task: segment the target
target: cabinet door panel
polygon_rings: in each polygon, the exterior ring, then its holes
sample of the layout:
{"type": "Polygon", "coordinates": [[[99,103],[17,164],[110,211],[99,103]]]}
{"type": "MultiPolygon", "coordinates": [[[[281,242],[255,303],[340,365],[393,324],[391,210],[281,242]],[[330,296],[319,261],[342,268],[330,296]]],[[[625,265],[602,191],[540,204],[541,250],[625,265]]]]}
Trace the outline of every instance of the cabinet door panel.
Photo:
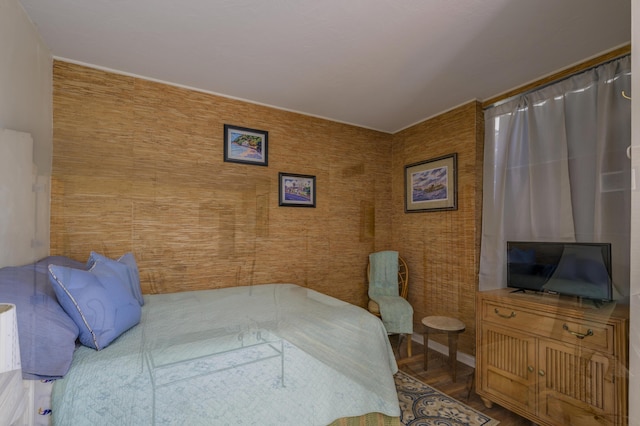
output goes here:
{"type": "Polygon", "coordinates": [[[564,425],[587,426],[602,426],[614,424],[611,417],[601,414],[597,414],[585,409],[582,403],[574,404],[577,401],[566,400],[551,393],[546,393],[541,396],[540,406],[542,407],[540,417],[548,419],[549,421],[553,420],[555,424],[564,425]]]}
{"type": "Polygon", "coordinates": [[[477,323],[476,380],[477,392],[487,404],[491,402],[497,403],[541,425],[614,426],[628,426],[628,415],[628,306],[612,304],[597,307],[577,299],[560,296],[549,297],[528,293],[515,293],[510,289],[496,289],[477,293],[477,323]]]}
{"type": "Polygon", "coordinates": [[[526,411],[535,412],[535,406],[531,397],[533,393],[531,384],[523,382],[519,380],[515,380],[503,371],[488,368],[486,375],[486,385],[485,390],[492,394],[497,395],[526,410],[526,411]]]}
{"type": "Polygon", "coordinates": [[[603,354],[577,346],[565,345],[548,341],[539,341],[539,366],[540,384],[539,415],[543,418],[558,420],[563,418],[564,424],[579,424],[580,426],[613,424],[612,420],[615,412],[615,393],[613,363],[603,354]]]}
{"type": "Polygon", "coordinates": [[[503,405],[528,412],[535,413],[536,409],[536,383],[537,377],[535,373],[535,339],[502,328],[494,325],[484,325],[481,331],[482,335],[481,360],[481,370],[480,385],[482,390],[493,396],[503,405]]]}

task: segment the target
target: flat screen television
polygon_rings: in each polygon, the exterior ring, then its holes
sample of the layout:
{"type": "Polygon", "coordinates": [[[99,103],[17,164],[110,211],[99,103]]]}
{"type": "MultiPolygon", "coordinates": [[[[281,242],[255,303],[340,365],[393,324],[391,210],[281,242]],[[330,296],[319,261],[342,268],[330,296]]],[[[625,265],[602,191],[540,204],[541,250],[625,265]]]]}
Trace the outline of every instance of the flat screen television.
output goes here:
{"type": "Polygon", "coordinates": [[[507,286],[519,290],[528,290],[573,296],[600,301],[612,301],[613,291],[611,275],[611,243],[528,242],[521,241],[507,241],[507,286]]]}

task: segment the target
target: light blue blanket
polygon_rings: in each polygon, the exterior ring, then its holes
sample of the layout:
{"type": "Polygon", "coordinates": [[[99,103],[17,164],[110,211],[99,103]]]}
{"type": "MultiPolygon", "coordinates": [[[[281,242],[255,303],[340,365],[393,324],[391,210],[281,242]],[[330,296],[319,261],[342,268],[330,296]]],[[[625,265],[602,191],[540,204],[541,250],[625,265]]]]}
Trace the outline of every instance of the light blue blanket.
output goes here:
{"type": "Polygon", "coordinates": [[[306,425],[325,425],[338,418],[356,416],[371,412],[378,412],[397,417],[400,413],[393,375],[398,370],[385,330],[380,320],[363,309],[305,288],[290,284],[266,284],[262,285],[159,295],[145,295],[142,322],[100,352],[82,346],[76,351],[69,373],[54,385],[52,396],[54,425],[306,425]]]}
{"type": "Polygon", "coordinates": [[[380,251],[382,252],[372,253],[369,258],[370,266],[368,296],[379,305],[380,309],[381,318],[387,331],[391,333],[413,334],[413,310],[411,305],[403,298],[399,296],[398,277],[398,252],[394,251],[380,251]]]}

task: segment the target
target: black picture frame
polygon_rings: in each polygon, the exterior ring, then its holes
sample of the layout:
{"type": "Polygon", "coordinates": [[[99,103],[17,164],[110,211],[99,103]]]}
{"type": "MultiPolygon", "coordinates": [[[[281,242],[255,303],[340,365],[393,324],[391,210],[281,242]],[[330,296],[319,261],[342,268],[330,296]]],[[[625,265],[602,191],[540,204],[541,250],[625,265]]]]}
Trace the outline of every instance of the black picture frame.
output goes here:
{"type": "Polygon", "coordinates": [[[405,166],[405,213],[457,210],[457,152],[443,156],[411,164],[405,166]]]}
{"type": "Polygon", "coordinates": [[[224,161],[229,162],[263,166],[268,166],[268,132],[266,131],[226,124],[224,126],[224,161]]]}
{"type": "Polygon", "coordinates": [[[279,172],[279,206],[294,207],[316,207],[316,177],[312,175],[308,175],[291,173],[279,172]]]}

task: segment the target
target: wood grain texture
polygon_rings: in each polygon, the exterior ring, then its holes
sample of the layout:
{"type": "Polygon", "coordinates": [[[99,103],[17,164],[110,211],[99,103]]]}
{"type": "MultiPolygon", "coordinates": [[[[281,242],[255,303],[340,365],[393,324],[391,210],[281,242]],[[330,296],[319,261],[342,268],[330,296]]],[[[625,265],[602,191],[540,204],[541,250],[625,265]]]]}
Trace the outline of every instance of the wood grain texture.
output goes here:
{"type": "Polygon", "coordinates": [[[132,251],[138,260],[144,293],[160,293],[284,281],[309,287],[363,307],[367,305],[366,264],[370,252],[395,249],[407,260],[412,273],[409,299],[415,309],[414,322],[418,332],[423,315],[453,314],[465,322],[467,330],[460,338],[460,350],[473,355],[475,338],[474,307],[479,251],[482,161],[482,111],[476,101],[392,135],[62,62],[54,61],[54,141],[52,185],[51,252],[85,261],[91,249],[113,257],[132,251]],[[458,211],[404,214],[404,165],[458,151],[458,211]],[[269,131],[269,166],[265,167],[223,162],[223,127],[225,123],[269,131]],[[278,207],[278,171],[314,175],[317,180],[317,208],[278,207]]]}
{"type": "Polygon", "coordinates": [[[578,424],[627,425],[627,411],[628,367],[626,361],[628,326],[628,305],[612,303],[596,307],[593,303],[570,297],[529,293],[513,293],[510,288],[477,293],[478,353],[476,360],[477,391],[480,395],[540,424],[552,425],[578,424]]]}
{"type": "MultiPolygon", "coordinates": [[[[422,328],[420,322],[423,317],[435,315],[456,317],[465,323],[466,331],[459,336],[459,351],[469,354],[475,354],[475,311],[474,296],[476,291],[479,266],[479,246],[481,226],[483,113],[478,102],[472,102],[463,106],[422,123],[395,135],[393,139],[393,235],[393,245],[407,261],[411,271],[409,301],[414,307],[414,329],[419,332],[422,328]],[[458,210],[411,213],[404,213],[404,165],[457,152],[458,170],[457,174],[458,210]]],[[[434,336],[434,340],[446,345],[446,336],[434,336]]]]}
{"type": "Polygon", "coordinates": [[[84,261],[93,249],[113,258],[131,250],[139,263],[143,293],[159,293],[286,281],[309,287],[364,307],[367,303],[365,272],[368,254],[380,246],[389,246],[391,231],[391,139],[387,134],[76,65],[55,60],[54,67],[54,143],[52,183],[51,252],[84,261]],[[269,131],[269,167],[223,162],[223,124],[230,124],[269,131]],[[278,175],[278,171],[314,175],[317,180],[317,208],[278,207],[278,175]]]}

